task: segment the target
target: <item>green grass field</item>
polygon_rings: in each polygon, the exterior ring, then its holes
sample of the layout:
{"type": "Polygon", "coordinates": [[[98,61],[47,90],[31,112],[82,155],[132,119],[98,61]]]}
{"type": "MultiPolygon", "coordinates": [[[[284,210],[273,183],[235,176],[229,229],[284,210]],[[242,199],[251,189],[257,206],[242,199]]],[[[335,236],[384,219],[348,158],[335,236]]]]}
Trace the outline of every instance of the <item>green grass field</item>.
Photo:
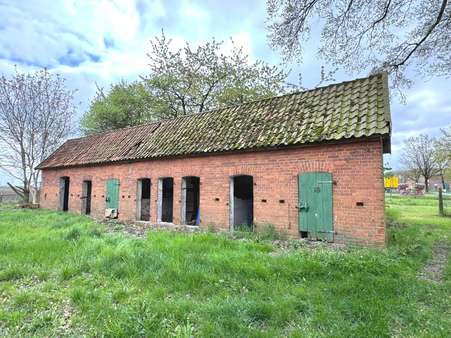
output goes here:
{"type": "Polygon", "coordinates": [[[387,216],[390,220],[388,248],[381,250],[354,248],[340,250],[324,248],[304,248],[282,251],[273,247],[271,242],[256,236],[234,241],[225,235],[209,233],[185,234],[162,231],[149,233],[145,240],[125,235],[108,233],[103,226],[84,217],[41,210],[0,210],[0,336],[34,336],[183,337],[389,337],[451,337],[451,265],[448,259],[440,282],[419,279],[418,275],[431,258],[434,244],[451,246],[451,218],[439,218],[434,200],[425,198],[387,197],[387,216]]]}

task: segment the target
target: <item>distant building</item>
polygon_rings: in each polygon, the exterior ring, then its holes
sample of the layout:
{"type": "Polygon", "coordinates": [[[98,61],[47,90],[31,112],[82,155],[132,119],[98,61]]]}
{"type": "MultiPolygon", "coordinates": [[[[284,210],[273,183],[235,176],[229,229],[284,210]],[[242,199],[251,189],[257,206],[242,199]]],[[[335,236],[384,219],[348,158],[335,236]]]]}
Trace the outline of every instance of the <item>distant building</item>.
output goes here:
{"type": "MultiPolygon", "coordinates": [[[[413,180],[403,173],[399,173],[398,178],[399,176],[399,184],[403,189],[414,190],[420,186],[424,189],[425,185],[425,181],[423,177],[420,177],[418,181],[413,180]]],[[[444,185],[440,176],[433,176],[429,181],[429,192],[439,191],[437,189],[441,188],[445,191],[449,191],[450,187],[450,183],[445,180],[444,185]]]]}

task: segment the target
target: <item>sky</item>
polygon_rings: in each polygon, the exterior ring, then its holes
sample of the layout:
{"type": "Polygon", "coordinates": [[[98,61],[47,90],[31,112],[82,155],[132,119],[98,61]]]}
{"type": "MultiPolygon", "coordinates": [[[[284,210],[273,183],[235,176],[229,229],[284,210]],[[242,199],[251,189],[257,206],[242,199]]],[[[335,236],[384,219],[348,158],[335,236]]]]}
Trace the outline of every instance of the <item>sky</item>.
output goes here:
{"type": "MultiPolygon", "coordinates": [[[[230,37],[248,53],[253,61],[259,59],[277,65],[282,63],[281,54],[269,48],[265,23],[266,15],[265,0],[174,1],[128,0],[121,1],[93,0],[80,1],[70,0],[0,0],[0,74],[13,74],[15,67],[24,73],[45,67],[64,76],[70,89],[76,89],[77,119],[86,111],[96,91],[96,86],[108,88],[110,84],[122,80],[134,80],[148,72],[148,53],[150,49],[150,40],[164,31],[166,36],[173,39],[174,47],[181,47],[186,42],[196,45],[213,39],[228,41],[230,37]]],[[[441,128],[451,124],[451,79],[435,78],[427,80],[413,76],[414,85],[404,91],[407,103],[401,103],[399,97],[393,96],[391,100],[391,108],[393,128],[392,139],[392,155],[385,157],[384,161],[396,169],[400,169],[399,156],[403,140],[421,133],[438,136],[441,128]]],[[[298,83],[298,75],[302,73],[302,86],[309,88],[318,84],[321,66],[327,67],[316,55],[318,33],[314,28],[311,41],[305,47],[306,52],[301,62],[296,61],[282,67],[290,71],[290,82],[298,83]]],[[[340,71],[335,76],[336,83],[365,76],[369,73],[350,74],[340,71]]],[[[11,180],[0,173],[0,186],[11,180]]]]}

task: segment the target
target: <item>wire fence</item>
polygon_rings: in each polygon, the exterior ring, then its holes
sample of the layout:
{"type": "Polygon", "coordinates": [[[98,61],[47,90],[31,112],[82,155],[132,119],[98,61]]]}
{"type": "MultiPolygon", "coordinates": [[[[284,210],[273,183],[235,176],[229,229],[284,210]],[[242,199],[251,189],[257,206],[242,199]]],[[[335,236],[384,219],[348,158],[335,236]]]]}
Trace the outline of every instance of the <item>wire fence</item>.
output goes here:
{"type": "Polygon", "coordinates": [[[440,203],[439,191],[435,191],[426,193],[417,194],[414,192],[407,194],[400,193],[400,190],[391,189],[387,189],[385,194],[386,198],[386,202],[390,204],[393,203],[406,203],[412,205],[426,205],[430,207],[433,206],[437,215],[446,216],[451,217],[451,194],[449,191],[445,192],[442,192],[441,196],[442,198],[440,203]]]}
{"type": "Polygon", "coordinates": [[[437,193],[439,213],[443,216],[451,216],[451,194],[449,193],[440,192],[437,193]]]}
{"type": "Polygon", "coordinates": [[[0,193],[0,204],[5,203],[16,203],[20,201],[20,197],[15,193],[0,193]]]}

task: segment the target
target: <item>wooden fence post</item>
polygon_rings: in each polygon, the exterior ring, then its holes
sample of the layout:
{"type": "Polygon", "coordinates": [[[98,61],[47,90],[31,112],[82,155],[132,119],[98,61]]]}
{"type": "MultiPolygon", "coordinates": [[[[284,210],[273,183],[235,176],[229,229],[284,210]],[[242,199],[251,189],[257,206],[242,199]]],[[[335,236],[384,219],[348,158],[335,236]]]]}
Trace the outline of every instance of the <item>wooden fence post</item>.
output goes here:
{"type": "Polygon", "coordinates": [[[439,214],[440,216],[444,216],[443,198],[442,192],[442,188],[440,187],[438,191],[439,207],[439,214]]]}

